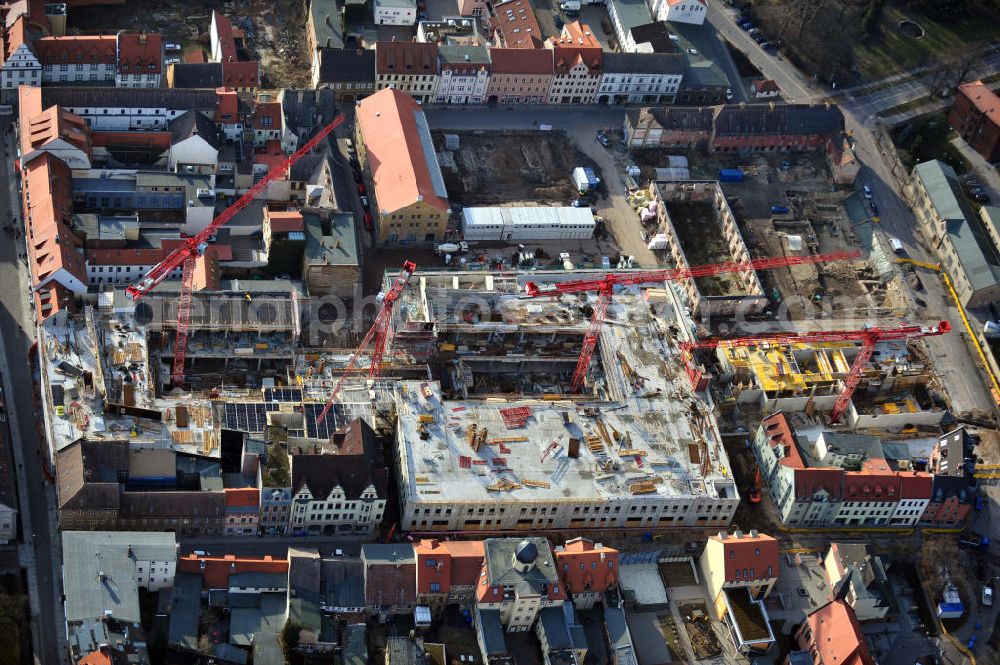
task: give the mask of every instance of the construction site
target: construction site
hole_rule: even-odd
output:
[[[433,132],[434,140],[450,201],[466,206],[506,204],[517,205],[566,205],[580,194],[571,180],[571,171],[577,167],[592,167],[600,177],[599,170],[593,161],[580,152],[563,132]]]

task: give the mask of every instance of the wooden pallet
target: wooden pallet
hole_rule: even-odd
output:
[[[543,488],[547,489],[551,488],[551,484],[549,482],[545,481],[526,479],[522,479],[521,483],[526,487]]]

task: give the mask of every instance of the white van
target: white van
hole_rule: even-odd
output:
[[[897,238],[889,238],[892,249],[895,253],[899,254],[903,253],[904,249],[902,242]]]

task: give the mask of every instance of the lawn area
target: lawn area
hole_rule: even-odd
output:
[[[968,170],[968,165],[958,149],[952,145],[951,140],[955,135],[948,123],[945,113],[939,113],[905,125],[893,132],[892,137],[899,152],[900,159],[907,168],[912,168],[915,164],[935,159],[939,159],[949,164],[960,174]]]
[[[1000,38],[1000,25],[977,16],[956,20],[947,24],[939,23],[917,13],[904,11],[899,8],[887,6],[880,24],[880,34],[855,47],[854,51],[857,67],[865,79],[871,81],[886,77],[896,72],[927,63],[957,49],[968,48],[975,44]],[[903,35],[898,28],[899,22],[907,19],[916,22],[925,30],[925,36],[921,39],[914,39]]]

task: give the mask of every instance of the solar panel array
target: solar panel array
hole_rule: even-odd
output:
[[[302,390],[299,388],[264,388],[264,402],[301,402],[303,398]]]
[[[317,424],[317,420],[324,407],[322,403],[304,403],[303,407],[305,416],[307,437],[316,438],[330,438],[335,431],[349,424],[349,419],[346,406],[340,404],[334,404],[321,424]]]
[[[248,432],[263,432],[266,426],[266,413],[270,411],[277,411],[279,407],[277,403],[225,403],[225,428]]]

